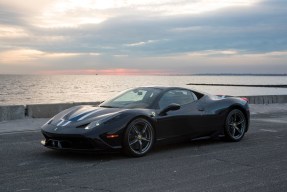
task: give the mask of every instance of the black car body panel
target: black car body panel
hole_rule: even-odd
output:
[[[248,121],[247,128],[249,124],[249,109],[248,102],[236,97],[223,97],[211,95],[183,88],[175,87],[155,87],[160,89],[160,93],[150,106],[143,108],[110,108],[101,106],[94,106],[86,105],[78,106],[62,111],[42,126],[42,130],[45,140],[42,144],[49,148],[63,150],[86,150],[91,151],[102,150],[119,149],[123,147],[122,145],[125,129],[132,120],[138,117],[142,117],[148,120],[154,127],[156,141],[160,141],[182,136],[191,138],[195,138],[205,136],[222,134],[227,114],[232,109],[236,108],[242,110]],[[169,111],[164,115],[160,115],[161,110],[158,105],[159,99],[168,91],[175,89],[188,90],[193,92],[197,99],[193,102],[181,105],[181,109],[174,111]]]

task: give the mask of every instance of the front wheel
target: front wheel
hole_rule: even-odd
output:
[[[244,136],[246,130],[247,124],[247,120],[245,116],[242,111],[238,109],[233,109],[235,110],[230,111],[226,119],[225,126],[224,130],[226,139],[230,141],[240,141]]]
[[[128,126],[125,132],[123,144],[124,144],[124,151],[127,155],[136,157],[140,157],[143,156],[150,151],[154,143],[154,131],[153,127],[150,122],[143,118],[138,118],[134,120],[128,125]]]

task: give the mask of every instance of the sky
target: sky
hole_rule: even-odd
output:
[[[156,0],[27,0],[23,1],[15,0],[0,0],[0,74],[92,74],[127,75],[156,75],[179,74],[218,73],[287,73],[287,0]]]

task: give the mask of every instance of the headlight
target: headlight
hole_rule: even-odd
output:
[[[99,116],[99,117],[103,118],[102,119],[94,121],[89,124],[84,128],[86,129],[91,129],[99,126],[104,123],[108,122],[108,121],[120,116],[121,115],[117,115],[116,111],[115,113],[111,113]]]
[[[95,121],[93,122],[92,122],[88,125],[84,128],[86,129],[90,129],[98,126],[102,123],[99,121]]]

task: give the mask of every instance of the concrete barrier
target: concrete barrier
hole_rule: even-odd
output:
[[[81,105],[96,105],[96,106],[100,104],[100,102],[78,102],[76,103],[65,103],[47,104],[38,104],[28,105],[26,106],[27,112],[27,116],[33,118],[48,118],[52,117],[58,113],[64,110],[74,106]]]
[[[25,106],[23,105],[13,105],[11,106],[0,106],[0,122],[3,121],[9,120],[22,119],[25,117]]]
[[[264,95],[260,96],[261,95],[257,96],[239,96],[242,97],[246,97],[249,101],[250,104],[265,104],[282,103],[287,103],[287,95]]]
[[[2,121],[20,119],[25,118],[25,116],[27,116],[33,118],[49,118],[66,109],[74,106],[81,105],[98,105],[102,102],[78,102],[74,103],[67,103],[45,104],[33,104],[24,106],[24,105],[1,106],[0,107],[0,122]],[[258,96],[239,96],[242,97],[246,97],[249,101],[250,104],[264,104],[283,103],[287,103],[287,95],[262,95]]]

